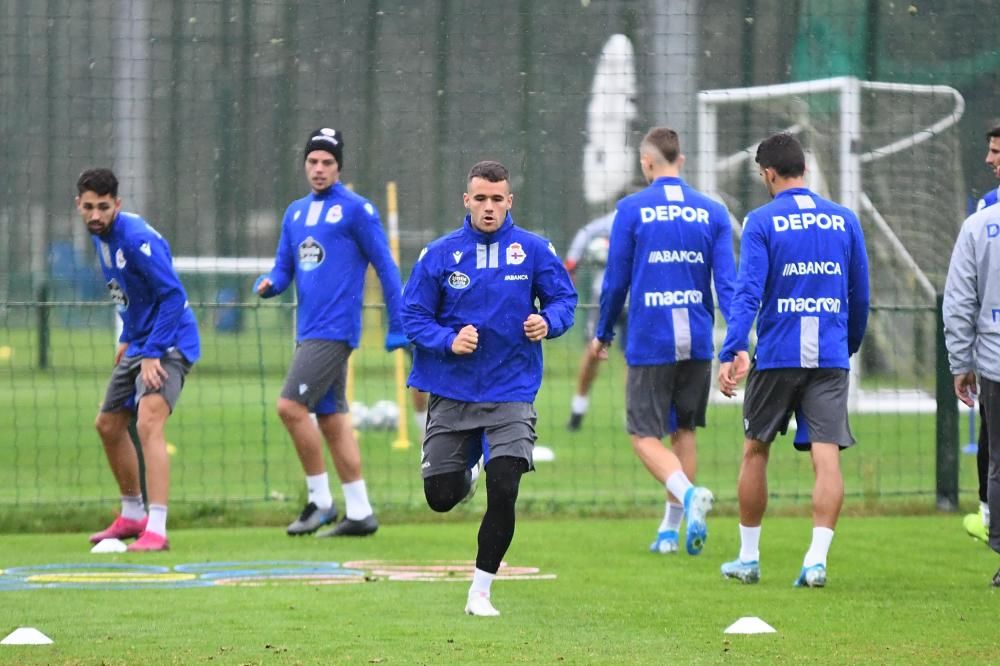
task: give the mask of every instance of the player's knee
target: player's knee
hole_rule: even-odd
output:
[[[459,503],[467,491],[464,472],[434,475],[424,479],[424,494],[428,505],[434,512],[447,512]]]
[[[117,431],[117,420],[108,413],[106,412],[100,412],[95,420],[94,426],[98,433],[103,439],[111,436]]]
[[[276,404],[276,411],[284,423],[292,422],[308,416],[308,409],[303,405],[295,401],[284,398],[279,398]]]

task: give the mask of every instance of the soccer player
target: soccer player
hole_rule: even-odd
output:
[[[974,396],[977,392],[984,414],[984,429],[987,433],[988,462],[987,497],[989,508],[988,545],[1000,554],[1000,323],[1000,279],[995,268],[1000,260],[1000,206],[988,206],[967,218],[961,228],[952,254],[944,292],[943,313],[946,344],[957,397],[971,408],[974,404]],[[992,586],[1000,587],[1000,568],[992,578]]]
[[[500,615],[490,601],[491,585],[515,532],[515,504],[522,475],[533,468],[536,414],[533,403],[542,379],[542,340],[561,335],[573,325],[577,294],[551,243],[516,226],[509,213],[513,201],[508,170],[498,162],[487,161],[474,164],[468,176],[464,203],[469,212],[462,227],[431,243],[421,254],[404,289],[404,327],[416,346],[409,384],[430,393],[428,420],[423,445],[421,468],[427,504],[436,512],[447,512],[475,490],[473,468],[481,455],[485,461],[487,508],[479,529],[476,565],[464,612],[478,616]]]
[[[114,360],[114,369],[95,424],[121,493],[121,513],[108,528],[89,537],[95,544],[106,538],[121,539],[139,537],[127,547],[129,551],[163,551],[169,549],[166,525],[169,488],[169,466],[164,427],[179,398],[187,374],[200,355],[200,342],[196,319],[188,306],[187,295],[173,267],[168,242],[139,215],[121,211],[117,177],[110,169],[99,168],[83,171],[77,182],[76,207],[93,240],[105,281],[123,324]],[[142,497],[137,453],[127,428],[135,415],[142,447],[148,504],[148,515]]]
[[[968,534],[987,543],[990,514],[987,493],[988,483],[989,445],[988,426],[984,408],[980,401],[980,429],[978,438],[977,465],[980,504],[978,513],[968,514],[963,518],[963,525]],[[1000,180],[1000,125],[985,133],[988,143],[985,163]],[[976,209],[978,211],[997,203],[1000,186],[987,192],[978,202]]]
[[[997,178],[1000,179],[1000,126],[996,126],[985,134],[988,141],[988,147],[985,159],[985,163],[994,173]],[[978,202],[977,207],[977,211],[996,204],[1000,198],[1000,186],[987,192]]]
[[[774,201],[750,212],[744,220],[739,273],[727,333],[720,355],[719,386],[724,395],[733,396],[737,383],[749,371],[743,409],[745,440],[738,485],[741,546],[738,559],[721,565],[723,576],[754,584],[760,578],[759,541],[767,499],[766,469],[772,443],[779,431],[785,433],[791,413],[796,412],[799,431],[795,447],[810,450],[815,475],[812,541],[794,586],[823,587],[827,579],[827,557],[844,496],[839,451],[854,444],[848,421],[849,357],[858,351],[867,325],[869,302],[868,263],[861,226],[854,212],[821,197],[804,186],[805,156],[796,137],[781,132],[760,143],[755,157],[762,180]],[[752,369],[747,356],[749,331],[756,316],[758,340]]]
[[[574,283],[576,270],[580,263],[589,260],[597,263],[596,259],[587,255],[592,242],[608,241],[614,217],[613,211],[592,220],[576,232],[565,257],[565,265]],[[586,349],[581,357],[576,390],[571,402],[571,414],[566,428],[572,432],[579,431],[584,417],[589,407],[589,391],[599,371],[599,363]],[[593,276],[591,292],[593,304],[599,302],[601,287],[604,271],[600,270]],[[587,340],[592,339],[597,319],[597,311],[592,309],[588,312],[587,323]],[[601,263],[607,263],[605,257]]]
[[[667,487],[668,498],[663,519],[651,548],[655,552],[677,552],[681,519],[686,516],[686,550],[693,556],[701,552],[708,534],[705,519],[714,499],[710,490],[692,485],[696,470],[696,428],[705,426],[713,350],[712,334],[714,319],[713,281],[724,317],[728,315],[735,274],[731,226],[726,208],[686,184],[679,176],[684,160],[676,131],[658,126],[649,130],[639,145],[640,167],[650,186],[617,202],[600,304],[600,316],[590,348],[593,357],[605,359],[614,335],[614,327],[629,293],[628,331],[625,355],[628,367],[627,390],[627,429],[635,452],[656,480]],[[677,431],[671,436],[672,448],[663,447],[662,440],[670,431],[670,409],[675,410]]]
[[[298,298],[295,354],[276,408],[292,439],[306,476],[308,500],[299,517],[286,528],[290,536],[310,534],[339,517],[332,497],[323,454],[323,438],[327,443],[343,490],[346,506],[343,520],[316,536],[366,536],[379,529],[363,479],[360,449],[352,428],[346,396],[347,361],[352,351],[360,342],[365,271],[371,262],[380,280],[390,322],[385,347],[388,352],[407,345],[400,317],[402,282],[374,205],[341,184],[344,141],[341,131],[322,127],[309,134],[304,147],[304,172],[313,192],[286,208],[273,270],[257,278],[253,289],[265,299],[286,291],[294,279]]]

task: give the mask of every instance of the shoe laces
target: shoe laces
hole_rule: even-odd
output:
[[[310,516],[318,510],[318,508],[316,504],[310,501],[303,509],[298,520],[303,521],[307,520]]]

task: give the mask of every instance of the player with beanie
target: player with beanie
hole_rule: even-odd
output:
[[[360,449],[352,428],[346,396],[347,360],[360,341],[364,278],[369,263],[374,267],[381,284],[390,322],[385,347],[388,352],[407,345],[401,322],[401,280],[374,204],[344,187],[341,181],[344,141],[341,131],[324,127],[309,133],[303,152],[305,174],[312,192],[287,206],[273,269],[255,280],[254,291],[266,299],[284,292],[294,280],[298,299],[297,312],[296,351],[276,408],[291,437],[306,476],[307,502],[299,517],[286,528],[289,535],[311,534],[339,517],[332,497],[322,448],[325,437],[345,496],[345,518],[316,536],[365,536],[379,529],[362,474]]]

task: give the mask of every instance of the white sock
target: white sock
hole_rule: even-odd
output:
[[[470,587],[469,594],[479,593],[483,593],[489,596],[492,582],[496,575],[478,569],[477,567],[474,571],[474,576]]]
[[[674,497],[679,498],[683,501],[687,492],[693,485],[686,476],[683,471],[677,471],[670,475],[667,479],[665,484],[667,489]]]
[[[164,537],[166,536],[167,505],[158,504],[149,504],[149,519],[146,527],[146,531],[152,532]]]
[[[328,473],[325,472],[321,474],[306,476],[306,480],[308,493],[308,501],[313,503],[321,510],[327,510],[332,506],[333,500],[329,485],[329,480]]]
[[[665,507],[665,512],[658,531],[662,532],[670,530],[678,531],[684,514],[683,505],[667,501]]]
[[[348,519],[355,520],[361,520],[374,513],[369,501],[365,481],[361,479],[357,481],[342,484],[346,507],[345,514]]]
[[[571,404],[571,409],[574,414],[585,414],[589,407],[589,400],[588,396],[580,395],[574,395]]]
[[[813,527],[812,543],[803,560],[803,567],[809,567],[818,564],[826,565],[827,557],[834,533],[833,529],[822,527]]]
[[[133,496],[121,495],[121,516],[126,519],[138,521],[146,517],[146,512],[144,503],[141,495]]]
[[[415,422],[420,432],[422,437],[425,432],[426,428],[427,416],[427,410],[423,411],[415,411],[413,414]]]
[[[741,524],[739,526],[741,542],[739,560],[743,562],[748,562],[759,561],[759,543],[761,531],[761,526],[753,527],[747,527]]]
[[[980,502],[980,511],[983,519],[983,523],[985,527],[989,528],[990,518],[990,511],[988,503],[984,502]]]

